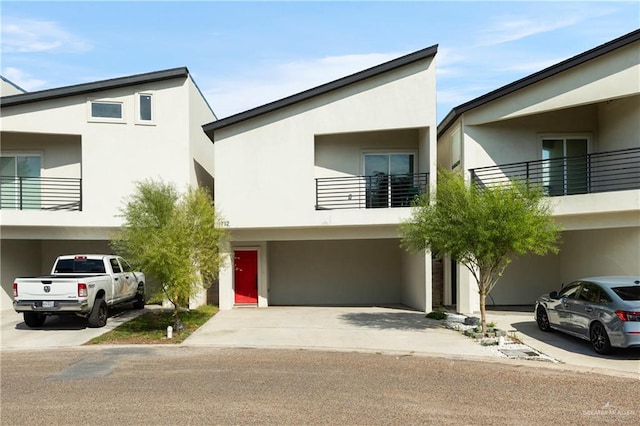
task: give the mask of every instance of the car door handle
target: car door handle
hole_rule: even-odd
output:
[[[587,307],[586,306],[585,311],[589,313],[593,312],[593,308],[589,307]]]
[[[116,277],[115,276],[114,281],[118,281],[119,279],[120,278]]]

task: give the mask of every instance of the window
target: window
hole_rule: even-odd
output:
[[[41,209],[41,156],[32,154],[3,154],[0,158],[0,208],[5,209]]]
[[[461,162],[461,154],[462,142],[460,129],[458,128],[451,136],[451,169],[454,170],[460,166]]]
[[[601,291],[599,287],[593,284],[589,283],[584,283],[579,295],[577,299],[580,300],[592,303],[600,303],[601,296],[600,295]]]
[[[575,298],[577,294],[581,284],[580,282],[576,282],[571,284],[567,287],[560,291],[559,295],[559,298],[565,297],[570,299],[574,299]]]
[[[101,101],[90,101],[90,117],[93,119],[101,119],[121,121],[124,119],[123,108],[123,102]]]
[[[109,258],[112,269],[114,273],[118,273],[122,272],[122,271],[119,264],[117,259],[115,258]]]
[[[152,124],[154,120],[153,109],[153,98],[152,94],[146,93],[136,93],[136,123],[141,124]]]
[[[542,172],[543,186],[549,195],[562,195],[581,194],[587,192],[588,173],[587,166],[587,158],[589,139],[583,136],[573,136],[561,137],[542,137]]]
[[[366,208],[379,208],[409,206],[414,197],[418,194],[418,189],[414,184],[415,155],[411,153],[373,153],[364,155],[364,173],[366,181]]]

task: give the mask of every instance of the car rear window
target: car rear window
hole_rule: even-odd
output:
[[[633,300],[635,301],[640,300],[640,284],[635,286],[617,287],[612,289],[621,299],[626,300]]]
[[[99,259],[88,259],[84,258],[82,259],[61,259],[56,263],[55,273],[106,273],[103,261]]]

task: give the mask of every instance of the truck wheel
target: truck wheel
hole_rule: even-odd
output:
[[[135,309],[143,309],[145,305],[145,293],[144,286],[141,282],[138,286],[138,288],[133,305],[134,310]]]
[[[30,327],[41,327],[44,323],[46,319],[46,317],[44,314],[36,312],[24,312],[24,316],[23,314],[25,324]]]
[[[92,310],[88,318],[88,322],[90,327],[94,328],[98,328],[103,327],[106,325],[108,313],[108,308],[106,303],[103,298],[99,298],[94,301],[94,305]]]

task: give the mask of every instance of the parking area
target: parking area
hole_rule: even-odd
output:
[[[348,351],[362,351],[404,355],[430,355],[464,359],[492,359],[499,362],[495,348],[485,347],[458,332],[445,328],[438,321],[426,319],[424,314],[401,306],[373,307],[295,307],[239,308],[220,312],[182,343],[187,346],[306,349]],[[557,361],[559,365],[600,373],[618,374],[640,378],[640,348],[621,350],[607,356],[595,354],[588,342],[556,332],[546,333],[539,330],[533,318],[532,308],[516,308],[508,310],[488,309],[487,318],[499,328],[514,333],[524,344]],[[145,310],[125,310],[112,312],[106,327],[97,329],[88,328],[82,318],[66,317],[50,317],[42,328],[29,329],[22,320],[22,316],[12,311],[3,311],[1,317],[0,348],[8,349],[68,347],[80,345],[132,318]],[[544,361],[523,361],[533,363]]]
[[[618,350],[609,355],[600,355],[593,350],[589,342],[558,332],[543,332],[538,328],[533,316],[533,307],[520,307],[506,310],[488,308],[486,320],[495,322],[498,327],[507,331],[515,330],[518,338],[527,345],[567,365],[579,367],[594,372],[601,372],[606,369],[636,375],[640,380],[640,348],[631,348],[623,350]]]
[[[101,328],[89,328],[85,319],[73,316],[49,316],[42,327],[30,328],[23,322],[23,315],[11,310],[1,310],[0,315],[0,349],[16,349],[68,347],[81,345],[113,329],[143,312],[143,310],[121,309],[112,309],[109,313],[109,317],[106,326]]]

